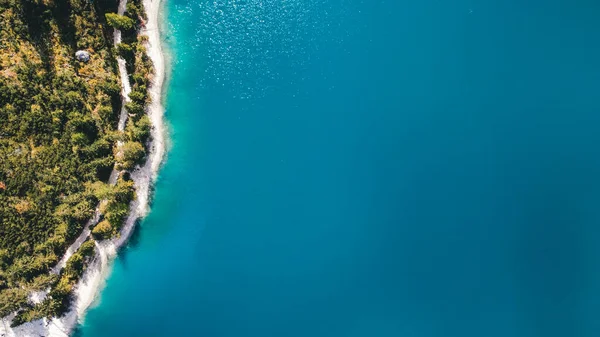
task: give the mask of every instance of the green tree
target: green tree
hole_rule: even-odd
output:
[[[126,131],[127,135],[130,140],[142,143],[145,143],[149,136],[150,136],[151,122],[147,115],[143,115],[136,123],[131,119],[128,121]]]
[[[143,146],[141,143],[133,141],[129,141],[124,143],[121,149],[122,153],[122,164],[123,168],[127,169],[131,169],[135,167],[135,165],[143,159],[145,155],[145,151]]]
[[[27,291],[23,289],[17,288],[13,288],[0,291],[0,317],[4,317],[26,303],[27,299]]]
[[[126,60],[130,63],[134,56],[134,48],[129,44],[125,43],[121,43],[117,45],[117,50],[120,55]]]
[[[105,15],[107,23],[112,27],[117,29],[126,30],[131,30],[134,26],[135,22],[132,19],[125,16],[114,13],[106,13]]]
[[[97,239],[102,240],[112,237],[114,231],[112,226],[109,222],[105,220],[97,224],[92,231],[92,235]]]
[[[92,256],[95,250],[95,242],[92,240],[88,240],[81,245],[78,251],[79,251],[80,254],[85,257],[89,257]]]

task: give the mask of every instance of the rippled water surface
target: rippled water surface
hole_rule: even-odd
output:
[[[300,337],[312,336],[531,337],[600,336],[600,178],[600,46],[596,42],[600,33],[599,6],[592,1],[534,0],[530,1],[278,0],[166,0],[164,38],[172,57],[166,104],[172,146],[157,183],[152,210],[128,248],[120,256],[96,307],[90,311],[77,334],[87,337],[105,336]]]
[[[309,1],[290,0],[286,1],[265,0],[267,1],[202,1],[172,4],[181,25],[171,26],[175,30],[186,30],[186,38],[178,44],[185,44],[186,51],[202,57],[202,77],[198,80],[205,90],[212,86],[223,86],[231,89],[232,98],[248,99],[257,96],[262,98],[271,87],[280,86],[282,82],[292,86],[298,85],[307,80],[307,76],[315,76],[306,70],[316,61],[332,62],[336,60],[319,60],[319,50],[330,44],[341,46],[356,31],[356,27],[344,26],[349,20],[348,13],[354,5],[347,2]],[[289,70],[293,77],[284,77]],[[186,56],[179,55],[178,60]]]

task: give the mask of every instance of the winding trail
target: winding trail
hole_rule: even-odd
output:
[[[130,102],[131,87],[126,68],[126,62],[121,56],[117,56],[119,76],[121,81],[121,91],[122,101],[117,130],[123,132],[128,118],[128,113],[125,107],[126,103]],[[100,215],[99,204],[95,210],[94,214],[91,219],[87,222],[82,232],[74,242],[69,247],[61,259],[54,268],[50,269],[52,273],[57,274],[65,267],[68,260],[79,248],[87,239],[91,233],[90,227],[98,223]],[[116,164],[111,172],[108,183],[111,185],[116,185],[120,171],[116,170]],[[122,40],[122,35],[120,30],[115,28],[113,34],[113,41],[115,48]],[[118,7],[118,14],[123,16],[127,4],[127,0],[121,0]],[[123,143],[119,140],[116,145],[117,151],[122,147]]]
[[[148,35],[146,46],[148,55],[154,65],[154,75],[149,90],[151,102],[146,109],[152,123],[151,140],[148,144],[148,154],[146,162],[142,167],[137,167],[131,174],[137,197],[130,203],[130,212],[125,221],[118,238],[96,242],[96,256],[90,263],[74,290],[74,303],[70,311],[62,318],[42,319],[11,328],[10,323],[15,314],[1,318],[0,337],[67,337],[78,322],[82,319],[85,312],[93,302],[110,270],[110,262],[116,255],[119,247],[126,243],[138,219],[147,214],[151,183],[155,179],[165,151],[163,117],[163,107],[161,103],[162,87],[164,80],[164,63],[158,26],[158,16],[161,6],[161,0],[143,0],[148,21],[140,33]],[[75,241],[69,247],[59,262],[50,270],[57,275],[65,267],[68,260],[91,234],[91,227],[99,221],[100,215],[99,207],[96,207],[94,214]],[[130,99],[131,87],[126,69],[126,61],[118,55],[117,59],[122,88],[122,108],[119,115],[118,130],[124,131],[128,116],[125,105]],[[32,294],[29,299],[35,303],[42,302],[48,291]],[[115,185],[120,172],[113,167],[109,180],[109,184]],[[121,42],[121,32],[114,28],[113,41],[115,46]],[[117,14],[123,14],[126,8],[127,0],[120,0]],[[117,141],[117,149],[122,146],[122,141]]]

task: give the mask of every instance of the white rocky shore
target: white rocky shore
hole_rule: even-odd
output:
[[[74,291],[75,300],[71,309],[64,317],[51,319],[43,319],[27,323],[14,328],[10,328],[10,322],[14,316],[5,317],[0,319],[0,337],[67,337],[82,318],[98,294],[110,270],[111,261],[115,258],[119,248],[126,243],[132,232],[137,221],[147,213],[151,187],[163,158],[165,147],[163,116],[164,109],[161,103],[165,67],[159,32],[159,23],[158,18],[161,6],[161,0],[143,0],[148,20],[141,34],[148,36],[147,53],[153,63],[154,69],[154,76],[149,91],[151,102],[146,109],[152,123],[151,138],[147,160],[144,166],[136,168],[131,174],[136,190],[136,199],[130,204],[130,212],[124,224],[119,238],[105,241],[96,244],[96,255],[89,265]],[[97,211],[80,236],[69,248],[52,272],[57,273],[64,267],[68,259],[86,239],[90,235],[89,225],[94,224],[98,221],[99,215]],[[131,90],[128,78],[125,72],[125,60],[118,59],[122,87],[123,104],[129,100],[128,94]],[[127,116],[127,112],[122,110],[118,127],[120,131],[124,129]],[[39,292],[29,296],[33,302],[40,302],[47,293]],[[127,0],[120,0],[119,15],[124,12]],[[115,30],[114,38],[115,44],[120,42],[121,33]],[[113,172],[109,181],[116,181],[117,174]]]

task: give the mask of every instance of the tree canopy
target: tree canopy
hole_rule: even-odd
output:
[[[59,275],[49,273],[94,214],[97,207],[101,212],[101,221],[94,229],[93,239],[108,239],[117,235],[128,212],[129,205],[135,196],[133,184],[122,172],[114,186],[107,182],[114,167],[120,170],[132,169],[144,158],[150,125],[144,111],[148,101],[147,88],[151,78],[152,67],[137,31],[143,16],[141,0],[130,0],[124,17],[116,14],[117,0],[0,0],[0,318],[17,310],[16,324],[46,316],[60,316],[69,308],[71,291],[93,254],[94,240],[84,243]],[[133,93],[130,103],[134,104],[126,129],[122,132],[117,129],[121,104],[121,88],[116,59],[118,54],[112,44],[112,26],[123,30],[123,45],[119,52],[126,60]],[[26,299],[30,291],[51,290],[45,302],[36,306]],[[76,50],[86,50],[91,56],[89,62],[79,62],[75,57]],[[122,149],[118,145],[121,141],[124,145]]]
[[[115,13],[107,13],[105,14],[107,23],[114,28],[116,28],[122,30],[130,30],[134,28],[135,21],[130,18],[126,16],[117,14]]]

